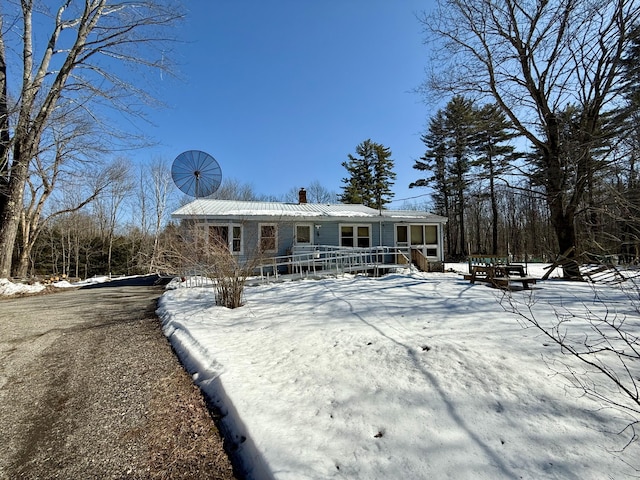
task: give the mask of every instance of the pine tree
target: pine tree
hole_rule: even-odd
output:
[[[391,158],[391,149],[367,139],[356,147],[356,152],[358,156],[348,155],[349,160],[342,163],[350,176],[343,178],[343,192],[338,199],[343,203],[354,203],[366,205],[372,208],[381,209],[389,202],[393,195],[390,188],[396,175],[393,171],[394,162]]]
[[[447,170],[447,137],[444,110],[440,110],[430,119],[427,132],[420,137],[427,149],[424,155],[415,161],[413,168],[424,173],[425,177],[410,184],[409,188],[420,187],[431,187],[433,192],[432,196],[436,213],[449,218],[450,212],[451,185],[448,179]],[[448,221],[445,227],[445,247],[447,251],[451,251],[451,225]]]
[[[640,160],[640,22],[630,32],[631,44],[623,61],[625,72],[625,82],[624,87],[626,104],[621,113],[621,122],[622,126],[619,145],[624,149],[626,160],[621,169],[624,173],[625,180],[619,188],[622,192],[621,197],[625,200],[618,202],[621,206],[620,219],[621,239],[621,252],[627,261],[636,261],[640,256],[640,174],[638,164]]]
[[[392,152],[388,147],[375,143],[374,147],[373,180],[372,188],[373,198],[373,202],[369,206],[376,209],[383,209],[385,205],[389,203],[394,195],[391,188],[397,175],[393,172],[394,162],[391,158]]]
[[[466,254],[465,213],[468,200],[470,183],[474,180],[488,180],[489,184],[488,196],[491,200],[493,220],[493,251],[497,254],[498,242],[498,208],[495,185],[496,178],[505,172],[513,155],[513,147],[503,144],[514,136],[509,132],[510,124],[496,105],[486,105],[480,108],[475,107],[472,101],[457,95],[431,118],[427,131],[421,138],[427,148],[425,154],[415,162],[413,168],[425,173],[425,177],[411,183],[410,187],[432,187],[436,212],[453,220],[447,223],[445,235],[448,252],[453,256],[457,256]]]
[[[473,150],[472,151],[475,128],[475,112],[472,101],[456,95],[448,103],[444,110],[440,110],[431,120],[428,131],[422,138],[427,148],[426,154],[414,163],[414,168],[423,172],[430,171],[430,175],[412,183],[409,187],[429,186],[435,190],[434,200],[443,204],[444,213],[448,218],[457,220],[447,224],[447,243],[449,254],[455,257],[466,254],[465,219],[465,207]],[[454,227],[457,231],[457,236],[453,236]]]
[[[475,163],[480,169],[480,178],[489,180],[488,195],[490,200],[492,216],[492,254],[498,255],[498,238],[499,216],[495,182],[499,176],[505,174],[509,169],[511,162],[514,158],[514,147],[504,143],[513,139],[515,135],[509,131],[512,126],[504,114],[496,104],[488,104],[475,111],[476,131],[474,142],[477,156]]]
[[[465,227],[465,209],[466,193],[470,180],[468,175],[471,167],[472,142],[475,126],[475,113],[473,102],[461,96],[455,96],[448,104],[445,111],[445,124],[449,137],[449,143],[448,147],[450,159],[449,170],[456,200],[455,206],[458,219],[458,242],[454,253],[459,253],[463,256],[467,254]]]

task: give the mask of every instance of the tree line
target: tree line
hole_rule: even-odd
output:
[[[638,131],[638,89],[640,73],[639,38],[640,2],[626,0],[586,2],[570,0],[539,2],[476,0],[438,0],[433,10],[422,17],[431,54],[432,69],[422,91],[427,95],[454,96],[432,119],[423,139],[428,150],[414,167],[428,174],[413,185],[429,185],[435,189],[436,208],[450,218],[447,240],[450,256],[463,256],[468,250],[564,254],[571,260],[581,253],[621,255],[626,261],[638,259],[637,186]],[[517,155],[508,148],[508,137],[518,138],[524,146]],[[576,261],[564,268],[569,277],[577,271]],[[483,242],[483,219],[492,234]],[[508,227],[500,239],[500,222]],[[502,220],[496,213],[502,203]],[[521,228],[511,230],[518,221]]]
[[[108,152],[127,147],[144,145],[147,141],[117,127],[112,115],[135,117],[141,115],[140,105],[151,105],[153,100],[135,83],[149,70],[171,70],[165,52],[171,52],[171,29],[183,16],[183,9],[176,2],[162,1],[116,2],[105,0],[87,0],[83,2],[3,2],[0,18],[0,277],[7,277],[15,272],[14,260],[18,261],[17,273],[23,273],[43,221],[42,216],[53,195],[66,196],[58,210],[47,215],[50,220],[78,211],[96,199],[121,176],[121,169],[100,161]],[[114,253],[110,244],[108,256]]]
[[[450,260],[482,252],[548,259],[565,252],[569,257],[585,252],[595,255],[614,254],[630,262],[640,255],[638,239],[640,198],[636,163],[640,146],[640,50],[638,1],[626,0],[587,2],[560,0],[532,4],[518,0],[437,0],[433,11],[422,16],[430,58],[431,73],[421,89],[428,103],[445,105],[432,116],[422,137],[426,153],[414,162],[418,175],[412,187],[428,187],[432,195],[429,204],[405,204],[402,208],[427,208],[448,218],[445,249]],[[83,3],[63,2],[57,7],[35,8],[33,2],[9,3],[0,14],[0,277],[41,271],[81,275],[111,271],[126,273],[154,270],[166,221],[168,185],[149,171],[154,199],[137,193],[126,160],[103,161],[115,147],[141,146],[147,141],[113,127],[108,112],[138,116],[126,99],[145,95],[131,78],[112,75],[116,62],[144,69],[171,69],[165,52],[171,51],[170,28],[182,19],[182,9],[173,2],[114,3],[107,0],[90,0]],[[306,186],[310,201],[362,203],[376,209],[387,208],[393,197],[394,162],[390,148],[367,138],[342,163],[346,173],[339,195],[316,182]],[[249,187],[232,182],[222,186],[218,198],[265,199]],[[139,226],[123,225],[118,213],[134,194],[143,219]],[[49,29],[46,43],[39,43],[33,25]],[[297,185],[281,199],[297,201]]]

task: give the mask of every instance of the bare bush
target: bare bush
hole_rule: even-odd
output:
[[[558,305],[551,305],[554,320],[547,320],[549,316],[540,314],[541,307],[537,305],[533,295],[526,300],[519,300],[510,294],[505,295],[501,303],[506,311],[516,314],[523,322],[524,327],[534,326],[549,340],[560,348],[560,352],[578,361],[562,360],[553,360],[549,363],[552,368],[565,376],[573,387],[582,395],[589,396],[605,407],[613,408],[624,414],[630,420],[621,433],[626,435],[627,440],[624,448],[639,440],[637,427],[640,423],[640,336],[640,300],[637,286],[630,282],[632,288],[619,286],[620,291],[611,286],[592,285],[594,298],[592,303],[571,304],[562,302]],[[608,295],[613,292],[620,294],[627,300],[616,305],[617,300]]]
[[[227,244],[211,236],[202,226],[185,224],[176,228],[166,241],[162,263],[162,269],[186,279],[194,276],[203,279],[210,279],[214,289],[216,304],[229,308],[236,308],[243,305],[243,294],[247,279],[253,274],[254,270],[260,259],[259,255],[242,256],[235,254],[229,249]]]

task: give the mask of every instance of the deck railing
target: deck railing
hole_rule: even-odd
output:
[[[376,274],[382,269],[387,269],[411,264],[408,248],[386,247],[382,246],[365,248],[353,247],[342,247],[315,245],[314,246],[294,247],[291,255],[266,258],[254,269],[262,277],[273,275],[276,278],[285,272],[289,274],[298,274],[302,276],[330,272],[342,273],[372,271]]]

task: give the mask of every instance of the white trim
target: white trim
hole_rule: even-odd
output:
[[[204,223],[206,230],[206,241],[209,242],[210,235],[210,231],[211,227],[223,227],[227,228],[227,241],[229,250],[232,254],[237,255],[244,255],[244,228],[242,224],[233,222],[214,222],[208,221]],[[234,250],[234,228],[240,228],[240,241],[239,250]]]
[[[338,226],[338,243],[340,247],[344,246],[343,243],[342,227],[350,227],[354,228],[353,241],[353,247],[359,247],[358,242],[359,238],[365,238],[358,235],[357,229],[361,227],[366,227],[368,231],[368,234],[366,238],[368,238],[368,244],[366,247],[372,247],[372,224],[356,223],[340,223]]]
[[[269,222],[259,222],[258,225],[258,247],[262,253],[278,253],[278,223],[273,222],[267,223]],[[274,249],[262,250],[262,227],[274,227]],[[270,237],[264,237],[267,238],[272,238]]]
[[[410,222],[408,223],[398,223],[394,224],[394,242],[396,247],[407,248],[419,248],[425,257],[439,261],[443,261],[442,240],[443,238],[441,224],[433,223]],[[425,239],[425,227],[436,227],[436,243],[431,243],[413,244],[411,237],[411,227],[418,226],[422,227],[423,242]],[[407,242],[402,242],[402,245],[398,241],[398,234],[397,236],[398,227],[407,227]],[[427,255],[428,251],[435,249],[435,255]]]
[[[293,229],[293,246],[299,246],[312,245],[315,243],[314,240],[315,231],[314,230],[314,224],[310,223],[295,223]],[[298,227],[309,227],[309,236],[310,242],[299,242],[298,239],[298,230],[297,232]]]

